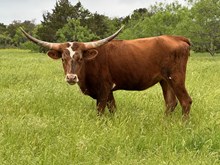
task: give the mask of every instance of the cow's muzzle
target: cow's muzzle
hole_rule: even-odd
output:
[[[78,76],[75,74],[67,74],[65,79],[66,81],[67,82],[71,85],[73,85],[79,81]]]

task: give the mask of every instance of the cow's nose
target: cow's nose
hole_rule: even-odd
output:
[[[67,74],[66,77],[66,81],[70,84],[72,85],[78,82],[79,80],[78,81],[78,76],[75,74]]]

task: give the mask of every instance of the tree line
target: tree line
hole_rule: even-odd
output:
[[[97,13],[92,13],[82,5],[79,0],[74,6],[67,0],[58,0],[53,8],[52,12],[47,12],[43,14],[43,21],[39,24],[35,24],[35,22],[27,20],[23,22],[19,21],[14,21],[7,26],[0,22],[0,48],[16,47],[34,50],[37,51],[43,51],[42,49],[28,41],[24,38],[18,27],[22,27],[30,34],[42,40],[53,42],[78,41],[88,41],[100,39],[112,34],[124,24],[125,28],[118,38],[123,39],[131,39],[155,36],[167,34],[168,35],[181,35],[190,38],[192,43],[192,49],[196,52],[209,52],[212,56],[216,53],[220,52],[220,0],[188,0],[186,5],[181,5],[178,1],[171,3],[157,3],[147,8],[141,8],[134,10],[132,14],[122,18],[117,17],[113,18]]]

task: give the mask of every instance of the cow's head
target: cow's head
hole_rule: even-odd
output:
[[[92,42],[75,42],[57,43],[53,43],[47,42],[37,39],[33,37],[27,33],[21,28],[21,30],[28,39],[33,42],[50,50],[47,52],[48,56],[54,59],[62,59],[63,66],[65,75],[65,79],[68,83],[72,85],[78,82],[80,80],[79,79],[78,75],[81,69],[83,61],[86,60],[90,60],[95,58],[98,53],[98,51],[94,48],[96,48],[105,44],[114,39],[119,33],[122,29],[124,27],[121,27],[117,32],[110,36],[104,39]]]

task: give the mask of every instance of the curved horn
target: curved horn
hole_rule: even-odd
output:
[[[55,50],[60,50],[60,44],[58,43],[52,43],[40,40],[33,37],[26,32],[25,33],[24,29],[20,27],[20,29],[23,33],[28,39],[36,44],[37,44],[46,48],[52,49]]]
[[[88,42],[84,43],[85,47],[86,50],[94,48],[96,48],[107,43],[115,38],[120,32],[124,27],[123,25],[119,30],[112,35],[108,37],[107,38],[92,42]]]

